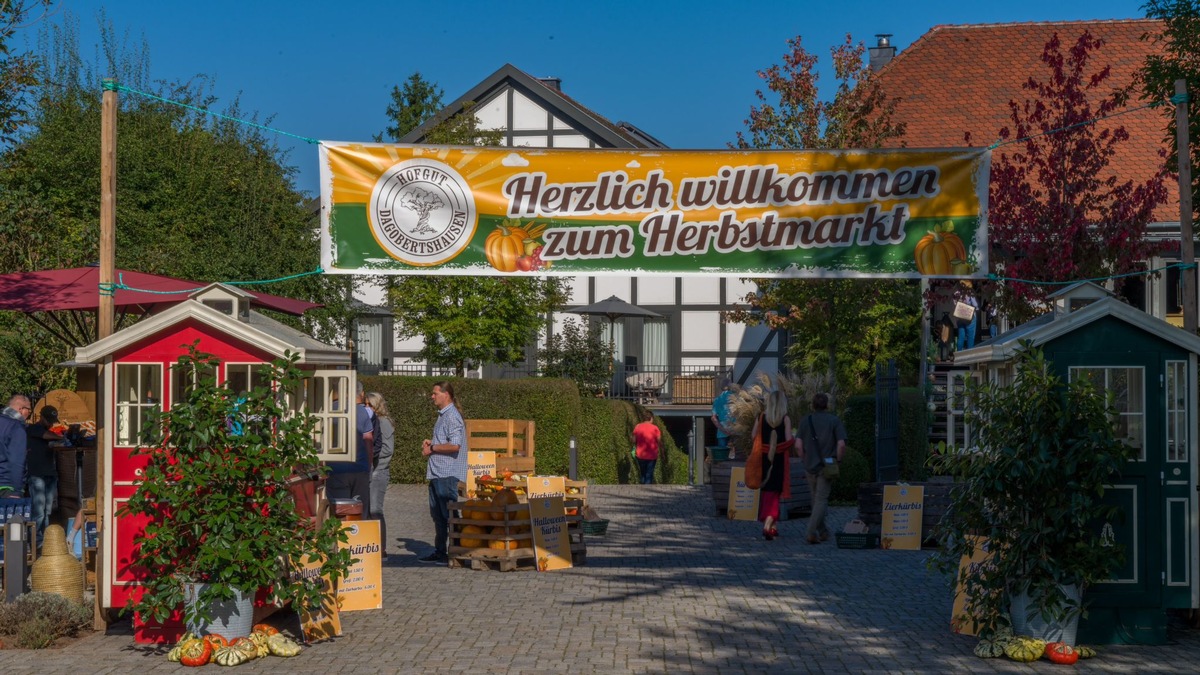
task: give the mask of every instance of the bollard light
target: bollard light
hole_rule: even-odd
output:
[[[26,519],[19,513],[10,517],[7,522],[4,547],[5,551],[4,579],[5,595],[6,601],[10,603],[15,601],[17,597],[25,592],[25,587],[28,571],[26,553]]]
[[[694,457],[695,453],[694,436],[694,429],[688,431],[687,436],[687,441],[688,451],[687,455],[688,459],[688,481],[690,486],[695,486],[695,472]]]
[[[571,436],[569,442],[569,463],[568,478],[571,480],[577,480],[577,445],[575,436]]]

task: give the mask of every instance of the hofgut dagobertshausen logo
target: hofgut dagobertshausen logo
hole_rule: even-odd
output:
[[[445,263],[456,257],[470,242],[476,228],[476,211],[473,196],[465,180],[452,168],[438,161],[429,159],[411,159],[389,168],[377,181],[372,191],[369,206],[370,227],[377,241],[393,258],[412,266],[430,266]]]

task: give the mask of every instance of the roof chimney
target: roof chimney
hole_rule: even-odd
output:
[[[561,92],[561,78],[551,77],[545,77],[543,78],[538,78],[539,82],[551,90]]]
[[[876,34],[878,41],[877,46],[869,49],[869,62],[870,68],[873,72],[879,70],[892,60],[896,53],[896,49],[891,46],[890,40],[891,34]]]

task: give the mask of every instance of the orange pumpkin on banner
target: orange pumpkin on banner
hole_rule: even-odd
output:
[[[915,245],[915,258],[918,271],[923,275],[942,276],[956,273],[955,266],[966,261],[967,255],[963,241],[953,231],[953,221],[947,221],[943,224],[938,224]]]
[[[517,221],[505,221],[489,234],[485,241],[484,250],[488,262],[496,269],[503,272],[518,272],[518,259],[525,256],[525,242],[529,237],[529,233],[524,229],[511,224]]]

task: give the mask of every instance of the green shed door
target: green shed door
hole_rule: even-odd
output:
[[[1111,395],[1118,414],[1117,432],[1137,453],[1122,471],[1122,476],[1106,491],[1105,500],[1118,506],[1122,517],[1095,525],[1101,538],[1116,548],[1123,548],[1124,558],[1115,570],[1112,581],[1097,584],[1087,590],[1088,601],[1103,607],[1160,607],[1163,586],[1160,576],[1164,543],[1160,528],[1153,524],[1162,523],[1161,457],[1150,449],[1160,445],[1161,426],[1147,421],[1161,418],[1162,406],[1158,396],[1161,361],[1157,352],[1116,353],[1076,352],[1054,355],[1054,363],[1072,381],[1082,378],[1090,379],[1096,387]]]
[[[1194,355],[1186,359],[1165,361],[1162,386],[1164,414],[1164,430],[1161,478],[1164,506],[1163,530],[1165,537],[1163,580],[1164,606],[1171,608],[1190,608],[1196,606],[1196,518],[1194,478],[1195,444],[1194,431],[1196,423],[1192,416],[1195,387],[1196,362]]]

